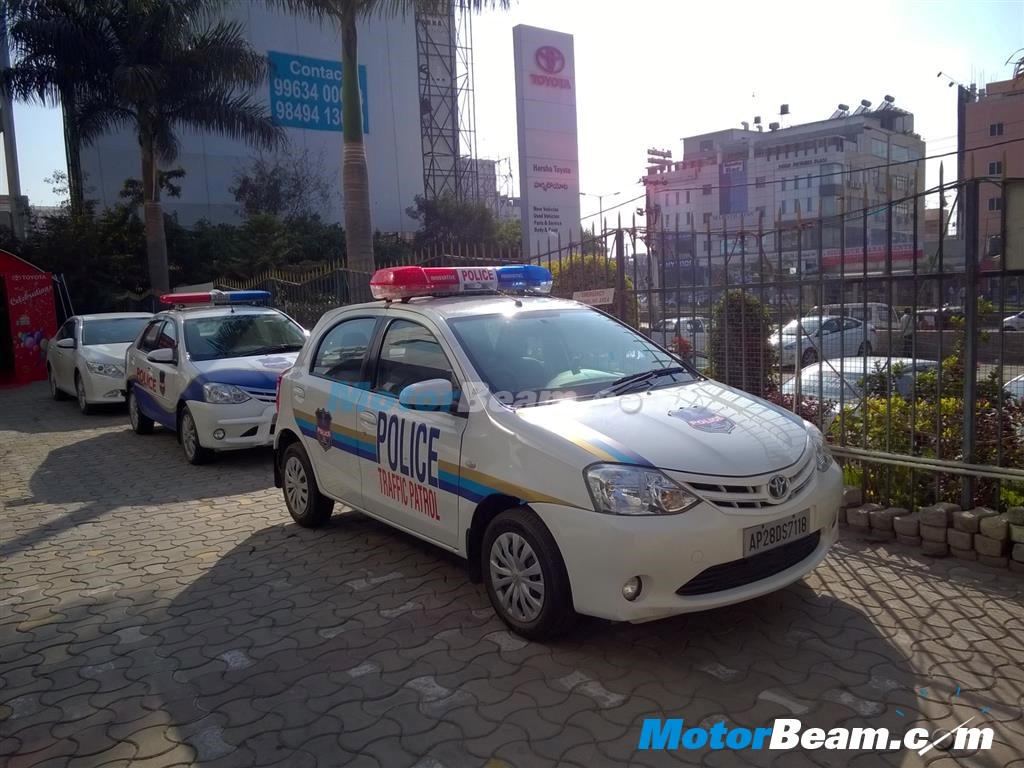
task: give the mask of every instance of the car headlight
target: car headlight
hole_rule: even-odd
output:
[[[656,515],[681,513],[699,503],[698,498],[658,470],[629,465],[607,464],[595,464],[585,469],[583,474],[596,511],[607,514],[624,515]]]
[[[804,425],[808,432],[815,451],[816,464],[818,471],[824,471],[828,469],[832,466],[834,459],[821,431],[816,426],[805,420]]]
[[[124,378],[124,371],[123,367],[117,364],[88,361],[86,363],[88,371],[93,374],[116,378]]]
[[[244,402],[250,399],[250,396],[242,389],[234,385],[215,383],[208,383],[203,385],[204,400],[209,403],[220,404],[235,404]]]

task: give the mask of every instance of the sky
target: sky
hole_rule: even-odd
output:
[[[1006,79],[1012,68],[1004,62],[1024,45],[1024,0],[917,0],[845,3],[805,2],[638,0],[622,3],[581,0],[513,0],[509,11],[486,11],[473,19],[477,156],[504,159],[513,179],[503,191],[518,195],[512,27],[521,23],[574,34],[581,191],[604,196],[605,216],[630,215],[636,204],[612,207],[643,192],[637,181],[644,171],[647,147],[669,149],[681,157],[681,137],[734,127],[760,114],[765,124],[777,119],[788,125],[827,118],[841,102],[853,106],[866,98],[878,105],[886,93],[895,96],[895,105],[915,113],[915,129],[926,140],[928,156],[956,149],[956,90],[936,74],[941,71],[964,84]],[[14,107],[23,191],[33,204],[52,204],[57,201],[45,179],[65,164],[59,111],[20,103]],[[597,197],[584,196],[581,211],[585,217],[598,211]],[[929,162],[929,187],[938,182],[938,163]],[[779,104],[789,104],[789,118],[778,118]],[[952,178],[955,162],[946,160],[946,178]]]

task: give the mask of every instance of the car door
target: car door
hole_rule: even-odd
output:
[[[367,510],[415,533],[454,549],[458,546],[459,533],[457,485],[463,434],[467,418],[452,407],[430,411],[408,409],[398,404],[399,393],[407,386],[422,381],[443,378],[449,380],[455,390],[459,390],[459,381],[449,355],[433,330],[418,320],[402,318],[391,320],[383,330],[382,338],[373,361],[375,370],[372,391],[359,412],[359,426],[364,440],[373,440],[377,462],[361,461],[364,503]]]
[[[819,330],[816,341],[820,351],[822,358],[829,358],[839,356],[842,346],[840,320],[833,318],[829,318],[823,322]]]
[[[368,352],[378,321],[377,316],[350,316],[342,319],[322,334],[311,358],[309,373],[292,387],[293,412],[303,437],[305,449],[317,470],[318,481],[327,494],[356,507],[363,507],[360,463],[370,464],[375,456],[375,442],[359,431],[358,420],[359,403],[366,397],[369,387],[369,375],[366,370]]]
[[[860,354],[863,342],[867,339],[867,332],[868,324],[853,318],[847,317],[841,319],[842,327],[842,334],[836,337],[842,340],[842,348],[836,352],[836,356],[848,357],[849,356]]]
[[[62,339],[70,339],[74,341],[74,348],[63,348],[57,343],[55,351],[54,371],[58,387],[67,392],[74,392],[74,381],[75,357],[78,351],[79,339],[78,329],[80,321],[76,316],[68,319],[62,327],[57,337],[58,342]]]
[[[163,411],[176,417],[178,401],[186,383],[180,369],[180,364],[182,355],[179,351],[179,332],[176,318],[168,317],[160,327],[155,339],[153,351],[161,349],[171,349],[174,353],[174,359],[168,363],[147,362],[155,386],[154,396]]]
[[[147,360],[148,354],[157,349],[163,326],[167,320],[166,316],[156,316],[145,328],[136,344],[129,349],[126,361],[126,375],[134,390],[139,409],[144,415],[171,429],[175,429],[176,421],[174,411],[168,412],[159,391],[159,382],[153,364]]]

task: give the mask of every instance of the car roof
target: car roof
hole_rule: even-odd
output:
[[[883,356],[851,356],[851,357],[831,359],[812,364],[801,369],[801,373],[813,373],[817,370],[823,370],[838,375],[842,373],[850,374],[863,373],[867,371],[873,371],[877,365],[883,369],[888,367],[890,363],[894,366],[899,366],[921,370],[938,367],[938,361],[900,357],[890,358]]]
[[[148,319],[153,317],[153,313],[143,312],[112,312],[110,313],[95,313],[79,315],[77,317],[85,322],[100,320],[137,319]]]
[[[183,307],[177,307],[163,310],[158,314],[178,316],[185,318],[208,318],[232,315],[284,315],[280,311],[273,308],[250,305],[207,305]]]
[[[575,301],[551,297],[524,295],[478,295],[412,298],[407,303],[379,301],[341,307],[327,313],[332,316],[371,308],[377,310],[392,308],[406,310],[440,319],[480,315],[497,314],[506,311],[511,303],[518,302],[517,312],[526,312],[546,310],[585,310],[593,308]]]

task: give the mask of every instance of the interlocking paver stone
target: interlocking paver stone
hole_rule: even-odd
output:
[[[527,642],[497,621],[483,591],[452,558],[357,514],[338,515],[324,530],[302,530],[292,524],[271,481],[268,451],[224,455],[204,469],[188,466],[172,435],[134,436],[120,411],[81,418],[72,404],[48,402],[45,385],[0,392],[0,763],[8,764],[173,766],[417,766],[428,768],[701,764],[728,767],[733,754],[636,751],[644,717],[684,717],[689,724],[717,718],[755,728],[776,717],[796,717],[821,728],[878,721],[901,728],[896,708],[915,721],[945,724],[955,711],[946,702],[957,684],[970,705],[990,706],[999,747],[987,755],[987,766],[1014,760],[1007,746],[1024,742],[1020,692],[1023,684],[1024,582],[1006,569],[1010,524],[1024,526],[1024,516],[962,513],[947,504],[917,516],[862,508],[867,523],[916,545],[923,528],[956,525],[951,536],[927,530],[936,551],[966,543],[1000,571],[957,560],[927,560],[907,549],[844,539],[816,572],[781,592],[735,607],[633,627],[588,620],[557,644]],[[820,751],[750,758],[752,766],[877,764]],[[945,701],[921,701],[924,685],[949,690]]]

